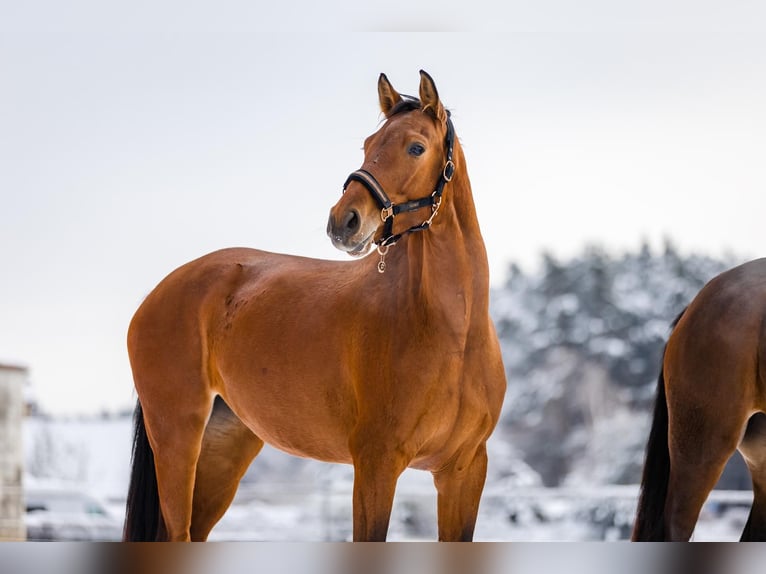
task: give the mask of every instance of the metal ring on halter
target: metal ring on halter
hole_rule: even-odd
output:
[[[385,257],[390,247],[390,244],[378,244],[376,247],[377,251],[380,255],[380,259],[377,265],[377,269],[380,274],[384,273],[386,269]]]
[[[442,176],[446,182],[450,182],[453,176],[455,171],[455,166],[454,162],[449,158],[444,167]]]

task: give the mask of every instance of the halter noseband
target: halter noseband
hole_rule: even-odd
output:
[[[362,184],[369,192],[381,208],[380,217],[384,223],[383,234],[375,243],[381,258],[377,268],[380,273],[385,272],[385,263],[384,258],[389,248],[407,234],[428,229],[437,213],[441,204],[442,196],[446,184],[451,181],[454,175],[455,167],[453,160],[454,138],[454,130],[449,111],[447,111],[445,146],[446,152],[446,162],[433,192],[428,196],[398,204],[394,204],[390,199],[374,176],[369,172],[362,169],[352,172],[348,177],[343,186],[344,193],[350,181],[356,181]],[[431,207],[432,211],[430,216],[424,221],[397,234],[393,234],[393,224],[395,216],[401,213],[415,211],[427,207]]]

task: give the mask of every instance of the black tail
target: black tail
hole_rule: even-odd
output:
[[[163,539],[165,530],[160,508],[154,457],[146,432],[141,404],[138,401],[134,414],[134,433],[131,476],[127,498],[126,515],[123,536],[124,541],[155,541]]]
[[[664,513],[670,474],[670,457],[668,445],[668,414],[663,367],[665,350],[663,350],[654,409],[652,426],[647,444],[636,517],[632,534],[632,541],[664,541],[666,537],[664,522]],[[684,314],[684,309],[672,323],[673,329]]]

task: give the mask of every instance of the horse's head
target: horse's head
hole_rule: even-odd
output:
[[[372,244],[387,245],[394,243],[402,233],[415,228],[426,229],[441,203],[441,192],[453,174],[452,149],[454,135],[448,113],[441,103],[432,78],[422,70],[418,99],[400,95],[392,86],[384,74],[380,75],[378,83],[379,101],[386,120],[379,129],[364,141],[364,160],[360,169],[350,175],[344,187],[344,194],[330,211],[327,232],[335,247],[354,256],[366,254]]]

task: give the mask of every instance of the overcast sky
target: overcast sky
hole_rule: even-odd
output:
[[[130,2],[123,10],[105,2],[7,2],[0,13],[0,362],[28,365],[34,390],[46,411],[68,413],[127,407],[135,400],[125,347],[125,332],[132,313],[157,282],[178,265],[217,248],[238,245],[317,257],[341,258],[324,234],[327,215],[347,174],[360,166],[362,141],[379,126],[376,80],[383,71],[400,92],[417,94],[419,68],[431,73],[463,143],[495,284],[500,284],[510,260],[531,268],[545,249],[564,259],[594,241],[616,251],[637,248],[644,239],[658,250],[667,236],[681,249],[718,255],[729,251],[744,259],[764,255],[766,195],[766,4],[762,2],[571,2],[566,0],[514,3],[481,12],[481,2],[451,10],[442,2],[393,2],[372,10],[349,0],[314,3],[309,11],[290,4],[242,2]]]

